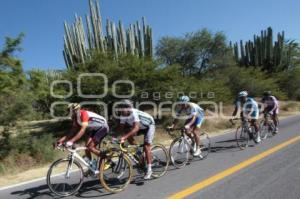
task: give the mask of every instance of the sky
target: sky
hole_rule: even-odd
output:
[[[287,38],[300,41],[300,0],[286,0],[282,1],[278,0],[99,0],[101,9],[101,13],[103,20],[108,18],[114,21],[121,19],[126,27],[131,23],[141,19],[142,15],[146,17],[147,21],[153,28],[154,44],[163,36],[182,36],[188,32],[193,32],[203,28],[207,28],[213,32],[220,31],[224,32],[227,36],[228,40],[235,42],[241,39],[246,40],[252,39],[254,34],[258,34],[261,30],[271,26],[276,33],[284,30]],[[82,17],[89,12],[88,5],[88,0],[0,0],[0,44],[2,48],[6,36],[13,37],[17,36],[22,31],[26,35],[22,44],[23,51],[16,54],[22,61],[24,69],[29,70],[34,68],[47,69],[65,69],[65,63],[62,55],[64,30],[63,25],[64,20],[72,24],[75,13]]]

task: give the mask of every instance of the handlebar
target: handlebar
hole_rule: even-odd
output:
[[[64,142],[64,143],[60,145],[56,145],[55,148],[55,149],[64,151],[67,150],[71,152],[74,152],[82,150],[86,150],[88,148],[86,147],[80,147],[80,146],[78,147],[75,145],[74,144],[71,146],[70,147],[66,146],[66,142]]]

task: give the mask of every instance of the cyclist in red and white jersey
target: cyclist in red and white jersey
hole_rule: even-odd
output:
[[[64,136],[57,141],[57,146],[62,145],[65,141],[68,148],[76,142],[87,132],[89,137],[86,143],[87,150],[86,151],[86,155],[91,161],[91,152],[100,157],[100,152],[97,148],[97,145],[100,144],[103,139],[109,132],[109,128],[107,122],[105,118],[93,112],[82,109],[81,108],[80,104],[74,103],[69,105],[69,107],[72,111],[72,125],[71,134]]]

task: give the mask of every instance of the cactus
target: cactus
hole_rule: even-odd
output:
[[[234,58],[240,65],[245,66],[256,66],[254,67],[260,66],[263,70],[272,71],[277,71],[280,66],[283,62],[283,58],[289,56],[285,56],[284,53],[285,43],[284,32],[277,34],[277,40],[273,43],[273,31],[271,27],[266,30],[261,31],[260,35],[254,35],[253,41],[249,41],[245,43],[245,47],[242,40],[240,42],[240,51],[239,48],[238,43],[235,43],[233,47]],[[284,61],[288,63],[288,58]],[[289,52],[286,53],[289,54]]]
[[[146,20],[143,16],[142,21],[142,29],[138,21],[134,24],[129,26],[126,30],[120,20],[117,26],[107,18],[106,27],[106,35],[104,35],[103,28],[103,24],[101,16],[99,2],[96,0],[89,0],[89,10],[90,14],[85,16],[86,29],[85,30],[82,18],[75,15],[75,22],[71,25],[64,21],[65,36],[64,34],[64,47],[63,54],[66,65],[68,69],[76,69],[77,64],[84,63],[91,58],[91,52],[95,51],[103,53],[111,53],[116,60],[117,60],[120,55],[128,53],[141,57],[152,57],[153,53],[153,49],[152,30],[150,26],[146,24]]]

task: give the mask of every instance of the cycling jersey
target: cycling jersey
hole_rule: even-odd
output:
[[[140,110],[132,108],[131,111],[132,111],[130,115],[128,116],[121,116],[120,120],[120,124],[126,124],[132,126],[135,122],[139,122],[140,125],[139,126],[140,130],[139,130],[138,134],[144,134],[144,142],[150,144],[152,144],[154,138],[155,130],[155,123],[153,117],[149,114],[145,112],[140,111]]]
[[[184,108],[177,110],[176,111],[176,116],[179,117],[180,115],[184,115],[188,117],[188,119],[193,118],[191,117],[197,116],[204,117],[204,110],[197,104],[190,102],[188,103],[186,104],[188,104],[188,108]]]
[[[244,116],[246,116],[252,119],[258,119],[259,117],[259,108],[257,103],[253,98],[247,97],[246,101],[243,105],[242,102],[239,100],[238,99],[235,103],[235,106],[238,108],[242,108],[242,113],[243,111]]]
[[[269,112],[271,114],[278,114],[279,110],[279,103],[277,99],[273,96],[268,96],[270,97],[263,97],[262,99],[262,103],[264,103],[265,107],[265,111]]]
[[[197,104],[190,102],[188,104],[188,108],[184,109],[184,108],[177,110],[176,113],[177,117],[178,117],[183,114],[188,117],[185,123],[186,124],[190,123],[193,117],[196,117],[194,123],[191,125],[199,128],[200,128],[202,123],[203,123],[204,117],[204,110]]]
[[[131,114],[128,116],[121,116],[120,119],[120,124],[127,124],[131,126],[133,126],[133,123],[138,122],[140,123],[140,129],[145,129],[149,127],[150,125],[154,125],[155,123],[153,117],[149,114],[145,112],[143,112],[137,109],[133,108],[131,110]]]
[[[79,115],[74,115],[73,120],[74,121],[76,125],[81,126],[82,123],[84,122],[88,122],[88,124],[87,128],[97,128],[107,126],[107,122],[105,118],[95,113],[85,110],[82,109],[78,114]]]

